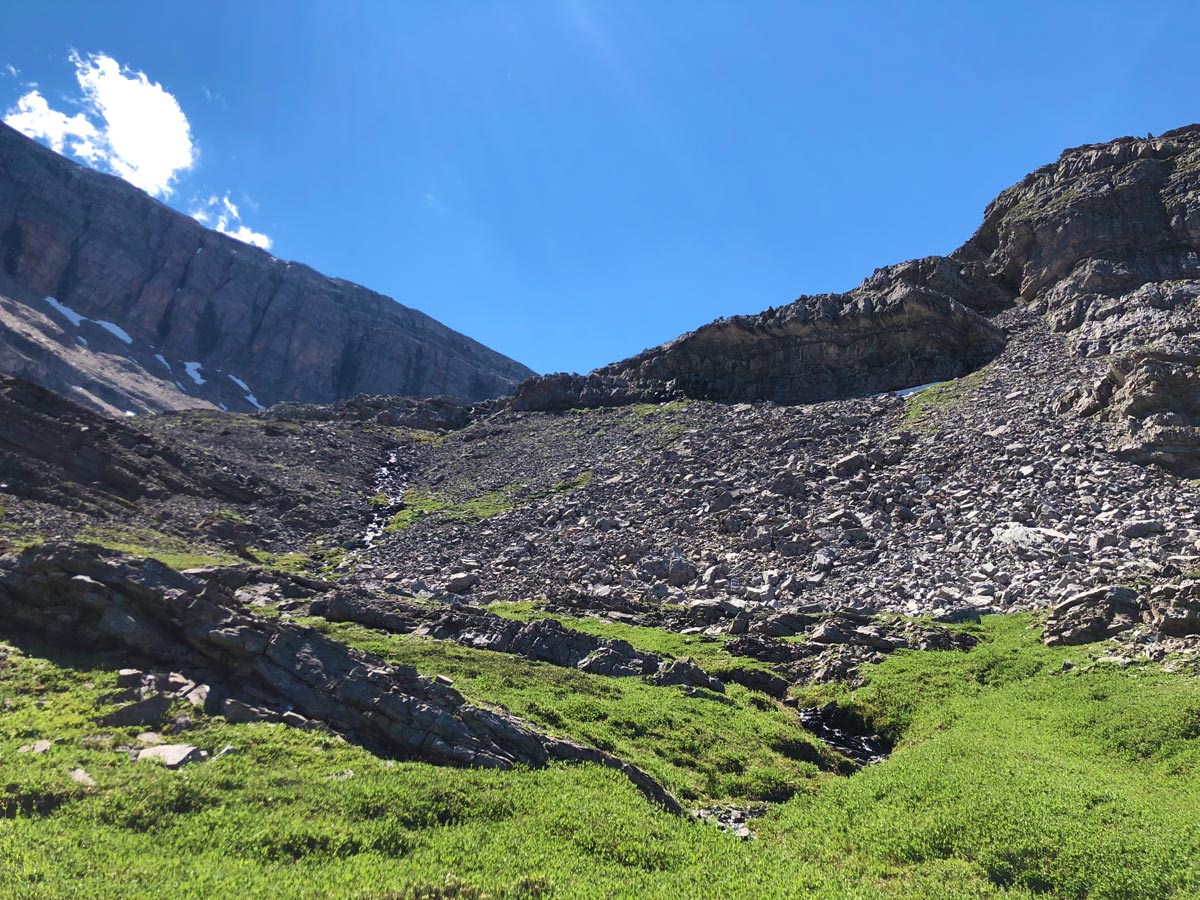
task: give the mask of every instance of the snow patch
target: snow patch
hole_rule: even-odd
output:
[[[154,357],[157,360],[169,371],[173,371],[170,365],[163,355],[159,354],[155,354]]]
[[[63,316],[72,322],[77,328],[86,318],[65,305],[58,302],[55,298],[47,296],[44,300]]]
[[[938,382],[933,382],[903,389],[894,392],[897,397],[906,397],[910,395],[926,389],[932,387],[945,383],[940,381]]]
[[[76,337],[77,341],[85,347],[89,346],[88,342],[83,336],[77,335]]]
[[[202,385],[206,383],[204,378],[198,373],[202,367],[202,363],[195,361],[191,362],[185,362],[185,368],[188,374],[197,385]]]
[[[121,328],[113,323],[101,320],[94,320],[95,323],[122,341],[127,344],[132,344],[133,340],[131,336]]]
[[[246,393],[244,399],[260,411],[266,409],[259,402],[251,390],[247,383],[242,380],[235,375],[229,374],[228,377]]]
[[[228,410],[227,406],[223,403],[219,403],[218,405],[221,410],[227,412],[228,412]]]

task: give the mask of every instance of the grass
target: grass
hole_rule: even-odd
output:
[[[250,548],[247,552],[258,564],[266,568],[281,572],[301,574],[313,571],[317,564],[309,554],[298,552],[276,553]]]
[[[414,488],[409,488],[406,492],[404,498],[405,508],[399,511],[390,518],[384,530],[390,532],[400,531],[412,526],[422,519],[445,509],[449,504],[424,493]]]
[[[396,663],[416,666],[420,672],[449,676],[463,695],[479,703],[498,705],[554,731],[614,753],[645,769],[683,799],[784,800],[818,773],[818,762],[832,769],[838,762],[800,727],[795,713],[778,703],[731,684],[725,696],[705,692],[689,696],[677,688],[654,687],[638,678],[609,678],[493,652],[405,635],[392,635],[349,623],[330,623],[317,619],[305,621],[338,639]]]
[[[446,440],[447,435],[440,434],[434,431],[411,428],[402,426],[392,429],[393,434],[402,442],[410,442],[425,445],[437,445]]]
[[[389,763],[331,736],[268,725],[231,725],[202,717],[181,737],[212,752],[230,743],[237,752],[174,772],[132,761],[112,748],[132,742],[138,729],[102,729],[97,699],[115,685],[116,659],[59,656],[36,646],[12,653],[0,679],[0,896],[19,898],[212,898],[607,897],[891,898],[1072,898],[1076,900],[1137,900],[1196,897],[1200,884],[1200,684],[1146,664],[1123,669],[1084,662],[1102,648],[1043,648],[1028,616],[985,617],[979,646],[968,653],[899,652],[872,669],[860,690],[813,689],[808,699],[837,697],[862,709],[901,740],[894,756],[851,777],[817,776],[755,824],[758,840],[743,843],[708,826],[657,811],[618,774],[586,765],[506,772],[446,769],[413,762]],[[497,662],[425,640],[383,641],[381,647],[433,672],[444,671],[465,691],[518,704],[543,703],[573,729],[590,706],[646,728],[640,736],[609,722],[623,748],[645,760],[670,747],[687,720],[658,733],[654,716],[684,716],[676,701],[702,706],[678,691],[637,685],[636,679],[556,682],[551,671],[493,654]],[[761,753],[767,710],[756,721],[747,711],[702,717],[719,737],[675,766],[682,774],[723,752]],[[15,749],[45,736],[56,742],[45,755],[18,754]],[[84,789],[68,776],[72,768],[83,767],[98,785]]]
[[[94,543],[109,549],[140,557],[154,558],[177,570],[214,566],[244,565],[246,560],[235,555],[150,529],[137,527],[109,528],[92,526],[80,533],[79,540]],[[277,553],[251,548],[246,551],[252,560],[265,568],[281,572],[301,574],[314,572],[328,574],[345,558],[345,550],[339,547],[323,548],[314,546],[310,553],[295,552]],[[44,542],[45,538],[38,536],[18,544],[16,549],[23,549]]]
[[[523,482],[514,482],[497,489],[466,498],[457,500],[413,487],[408,488],[403,498],[404,507],[391,517],[384,531],[393,532],[403,530],[428,517],[437,516],[447,521],[463,523],[476,523],[501,513],[510,511],[521,504],[556,494],[569,493],[582,489],[594,480],[594,472],[586,470],[571,478],[557,482],[547,490],[531,490]]]
[[[93,526],[84,530],[79,536],[80,540],[98,544],[109,549],[141,557],[152,557],[177,570],[210,566],[238,565],[244,561],[235,556],[147,528],[126,527],[118,529]]]
[[[933,413],[946,409],[954,405],[962,398],[970,394],[980,386],[986,373],[987,366],[960,378],[926,388],[909,395],[906,399],[907,404],[905,416],[906,421],[912,423],[920,423]]]
[[[635,404],[630,407],[631,412],[639,417],[644,418],[662,413],[671,413],[680,412],[686,409],[691,401],[685,400],[676,400],[658,404],[647,403],[639,404]]]
[[[550,493],[555,494],[572,493],[585,487],[592,483],[594,479],[594,472],[589,469],[582,472],[572,478],[559,481],[554,483],[551,488]]]
[[[655,449],[666,449],[678,441],[687,432],[687,427],[680,423],[673,423],[661,427],[654,443]]]

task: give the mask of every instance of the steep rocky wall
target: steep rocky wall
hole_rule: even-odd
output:
[[[988,207],[982,227],[953,257],[958,261],[979,266],[1067,337],[1069,346],[1082,357],[1111,357],[1108,373],[1099,385],[1074,391],[1062,404],[1086,415],[1102,414],[1114,423],[1112,450],[1132,460],[1159,464],[1191,477],[1200,471],[1200,422],[1194,393],[1200,381],[1200,354],[1195,337],[1200,331],[1200,126],[1192,125],[1156,137],[1128,138],[1066,150],[1057,162],[1040,168],[1003,193]]]
[[[1196,292],[1193,288],[1200,275],[1200,126],[1192,125],[1152,138],[1128,138],[1066,150],[1057,162],[1040,168],[1000,194],[986,210],[983,224],[969,241],[952,256],[960,262],[982,264],[990,276],[1048,318],[1054,329],[1071,332],[1080,351],[1093,356],[1145,346],[1173,326],[1163,311],[1194,316]]]
[[[879,393],[961,376],[987,362],[1004,347],[1003,333],[963,302],[978,300],[978,306],[994,306],[997,290],[988,282],[978,282],[970,268],[936,256],[881,270],[849,294],[803,297],[788,306],[755,315],[722,319],[634,357],[598,370],[598,375],[669,384],[687,397],[732,402],[769,400],[785,404],[806,403]]]
[[[1045,316],[1053,329],[1069,333],[1069,347],[1084,357],[1171,347],[1200,330],[1200,126],[1188,126],[1154,138],[1128,138],[1072,149],[1002,193],[986,210],[983,225],[952,257],[929,257],[881,269],[849,293],[803,297],[784,307],[718,321],[584,377],[549,376],[522,384],[513,399],[517,408],[550,410],[571,405],[609,405],[682,396],[721,401],[770,400],[785,404],[830,400],[893,390],[961,376],[991,359],[1003,348],[1003,335],[984,317],[1018,302]]]
[[[357,285],[321,275],[306,266],[279,260],[263,251],[203,227],[119,179],[82,168],[0,124],[0,272],[35,297],[49,296],[85,317],[117,324],[143,349],[243,379],[264,406],[283,400],[329,402],[359,393],[454,396],[472,400],[505,395],[531,371],[416,311]],[[184,376],[181,391],[201,387]]]

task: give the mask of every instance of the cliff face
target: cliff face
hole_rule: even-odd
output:
[[[1083,415],[1098,415],[1114,425],[1109,446],[1115,453],[1140,462],[1155,462],[1191,478],[1200,472],[1200,276],[1200,126],[1192,125],[1155,137],[1123,139],[1066,150],[1056,163],[1040,168],[1003,193],[988,207],[982,227],[954,256],[961,261],[974,261],[1065,336],[1069,346],[1079,357],[1107,358],[1107,372],[1096,385],[1079,385],[1061,403]]]
[[[1046,318],[1053,329],[1068,333],[1078,352],[1092,357],[1139,348],[1195,332],[1197,283],[1200,278],[1200,126],[1192,125],[1152,138],[1128,138],[1066,150],[1055,164],[1045,165],[1002,193],[986,210],[983,224],[972,238],[952,256],[959,262],[981,265],[991,279]]]
[[[950,257],[931,257],[881,269],[849,293],[802,297],[786,306],[756,315],[722,319],[638,355],[602,368],[578,384],[548,376],[520,387],[515,400],[532,408],[556,408],[596,395],[601,403],[618,403],[628,396],[654,397],[663,390],[694,398],[729,401],[771,400],[782,403],[806,403],[889,391],[960,376],[993,358],[1004,345],[1004,336],[988,318],[1015,303],[1044,316],[1053,330],[1067,333],[1068,347],[1085,358],[1145,350],[1167,354],[1175,363],[1200,356],[1200,126],[1192,125],[1149,139],[1128,138],[1072,149],[1002,193],[987,209],[982,227]],[[1134,362],[1115,362],[1111,381],[1121,383]],[[1128,431],[1137,432],[1141,418],[1114,413]],[[1150,409],[1126,398],[1125,409]]]
[[[881,270],[849,294],[804,297],[785,307],[760,314],[723,319],[639,355],[600,370],[603,375],[673,383],[684,394],[693,398],[739,402],[768,399],[780,403],[807,403],[883,392],[958,377],[989,361],[1004,345],[1003,332],[959,301],[990,290],[973,284],[970,273],[943,258],[928,258]]]
[[[73,389],[95,407],[133,411],[224,404],[235,411],[285,400],[329,402],[363,392],[420,396],[444,394],[472,400],[504,395],[532,371],[425,316],[363,287],[323,275],[207,229],[119,179],[84,169],[0,124],[0,346],[0,363],[5,371],[38,380],[57,390]]]

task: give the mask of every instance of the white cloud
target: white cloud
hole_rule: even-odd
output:
[[[70,58],[76,68],[76,76],[84,96],[84,108],[103,118],[105,125],[102,132],[103,144],[95,147],[95,152],[105,158],[116,174],[155,195],[170,196],[172,182],[179,173],[192,167],[196,155],[189,123],[176,99],[159,84],[150,82],[144,73],[130,71],[105,54],[94,54],[84,58],[73,52]]]
[[[13,78],[18,78],[20,73],[18,69],[10,63],[6,63],[4,67],[5,71]]]
[[[189,214],[200,223],[249,244],[265,249],[270,249],[273,241],[265,234],[254,231],[242,222],[239,209],[227,193],[220,197],[214,194],[202,199],[198,198],[193,201]]]
[[[70,56],[82,94],[78,102],[81,112],[71,116],[52,108],[38,90],[27,91],[5,115],[5,122],[33,138],[46,140],[57,153],[65,149],[91,166],[112,172],[156,196],[169,197],[176,177],[192,167],[197,156],[188,121],[174,96],[139,72],[133,72],[105,54],[93,54],[83,57],[73,51]]]
[[[95,142],[99,137],[99,132],[83,113],[70,117],[49,107],[47,102],[36,89],[20,97],[16,106],[6,112],[5,123],[29,136],[46,140],[54,151],[62,153],[68,139],[73,140],[69,151],[92,164],[99,152]]]
[[[198,156],[187,118],[175,97],[143,73],[130,70],[103,52],[82,56],[72,50],[70,56],[82,96],[67,99],[68,107],[81,110],[72,116],[52,108],[33,83],[24,85],[27,90],[5,114],[4,122],[30,137],[45,141],[55,152],[66,152],[94,168],[117,175],[158,197],[169,197],[179,176],[192,168]],[[254,246],[270,249],[272,239],[244,224],[238,207],[228,193],[193,199],[189,214],[199,222]],[[206,97],[225,106],[224,98],[203,88]],[[17,70],[9,64],[6,68],[16,78]]]
[[[224,97],[219,93],[210,90],[207,85],[202,85],[202,90],[206,99],[211,103],[215,103],[227,110],[229,107]]]

